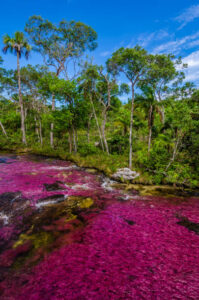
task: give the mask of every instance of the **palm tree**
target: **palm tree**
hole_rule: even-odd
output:
[[[10,35],[5,35],[3,39],[4,46],[3,51],[5,54],[9,51],[17,56],[17,64],[18,84],[18,94],[20,107],[21,113],[21,121],[22,141],[25,145],[26,143],[25,122],[25,117],[24,113],[23,100],[21,90],[21,84],[20,65],[19,60],[23,54],[25,55],[26,59],[28,59],[31,48],[31,47],[28,43],[23,33],[23,32],[16,31],[13,37],[8,36]]]

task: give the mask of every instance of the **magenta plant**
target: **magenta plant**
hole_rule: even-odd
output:
[[[183,217],[195,224],[199,223],[199,202],[197,198],[183,199],[169,199],[158,197],[141,197],[131,194],[128,201],[121,201],[124,196],[118,190],[107,190],[102,187],[100,176],[87,173],[86,171],[72,167],[72,164],[60,161],[52,161],[35,162],[22,158],[9,165],[1,164],[0,176],[2,180],[0,184],[0,194],[21,191],[21,199],[10,212],[10,222],[1,228],[0,235],[6,246],[3,250],[0,257],[0,266],[10,268],[0,285],[2,299],[18,299],[22,300],[51,299],[94,299],[98,300],[119,299],[198,299],[199,291],[199,234],[179,224],[179,220]],[[63,215],[49,224],[43,224],[42,230],[48,233],[60,232],[59,236],[48,253],[35,264],[27,266],[16,271],[11,267],[16,259],[31,247],[27,240],[15,249],[13,246],[23,229],[24,220],[19,218],[17,211],[26,212],[28,205],[32,207],[33,211],[38,211],[37,204],[46,200],[40,200],[58,194],[65,195],[65,197],[76,196],[93,199],[94,204],[86,209],[77,208],[71,211],[76,217],[67,223]],[[63,189],[59,191],[48,191],[44,188],[44,184],[52,184],[59,181]],[[42,246],[36,248],[37,254],[41,251]],[[46,208],[39,208],[40,212]]]

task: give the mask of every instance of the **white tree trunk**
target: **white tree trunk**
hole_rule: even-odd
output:
[[[54,124],[52,121],[51,125],[50,136],[50,144],[53,149],[54,146],[54,136],[53,132],[54,128]],[[52,111],[55,111],[55,97],[53,93],[52,98]]]
[[[0,126],[2,129],[3,133],[7,138],[7,134],[5,129],[1,121],[0,122]]]
[[[25,118],[24,111],[23,100],[21,92],[21,82],[20,69],[19,58],[19,54],[17,51],[17,64],[18,80],[18,91],[19,101],[21,113],[21,123],[22,139],[22,143],[26,145],[27,144],[26,141],[25,124]]]
[[[129,168],[132,169],[132,133],[133,121],[134,105],[134,86],[132,83],[132,97],[131,110],[130,123],[130,127],[129,142]]]
[[[41,119],[39,122],[39,129],[40,139],[41,147],[43,145],[43,141],[42,130]]]
[[[103,117],[102,130],[102,134],[105,147],[107,153],[109,154],[109,150],[108,145],[106,138],[105,131],[106,124],[107,114],[107,109],[105,108],[103,113]]]
[[[149,114],[148,124],[149,128],[148,144],[148,153],[150,152],[151,144],[152,130],[152,119],[153,107],[154,106],[150,105]]]
[[[92,100],[92,96],[90,94],[90,101],[92,106],[93,112],[96,122],[97,126],[100,139],[101,147],[102,145],[102,149],[104,152],[104,146],[101,132],[99,124],[95,110],[94,104]]]

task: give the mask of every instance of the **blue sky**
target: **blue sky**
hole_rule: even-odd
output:
[[[130,47],[139,44],[144,47],[150,52],[155,53],[173,53],[178,56],[182,56],[183,60],[189,64],[187,72],[187,80],[193,81],[199,86],[199,1],[189,0],[121,0],[103,0],[99,1],[91,0],[9,0],[1,2],[0,35],[2,36],[6,33],[11,34],[18,30],[22,31],[29,16],[36,14],[48,19],[53,22],[58,23],[61,19],[81,21],[93,27],[98,32],[98,48],[90,55],[94,57],[94,62],[100,64],[104,63],[109,57],[111,53],[120,47]],[[16,68],[16,58],[9,55],[6,56],[1,54],[4,60],[4,66],[11,68]],[[34,64],[41,62],[40,56],[32,53],[28,63]],[[28,64],[25,60],[22,60],[22,65]],[[0,48],[3,47],[1,38]]]

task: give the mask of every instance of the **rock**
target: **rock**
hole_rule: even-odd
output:
[[[112,176],[114,179],[125,180],[132,180],[138,177],[140,174],[135,171],[133,171],[128,168],[120,168],[122,169],[118,169],[117,172],[112,175]]]
[[[0,159],[0,163],[5,164],[12,164],[13,163],[12,160],[11,162],[9,158],[5,157],[1,157]]]
[[[0,194],[0,208],[1,212],[7,214],[7,213],[11,213],[14,214],[17,210],[24,209],[24,207],[26,207],[29,202],[26,198],[22,196],[21,192],[20,191],[18,192],[6,192],[2,194]]]
[[[66,189],[59,184],[64,184],[62,182],[58,181],[55,182],[51,184],[44,184],[44,186],[47,192],[48,191],[54,191],[58,190],[62,190]]]

